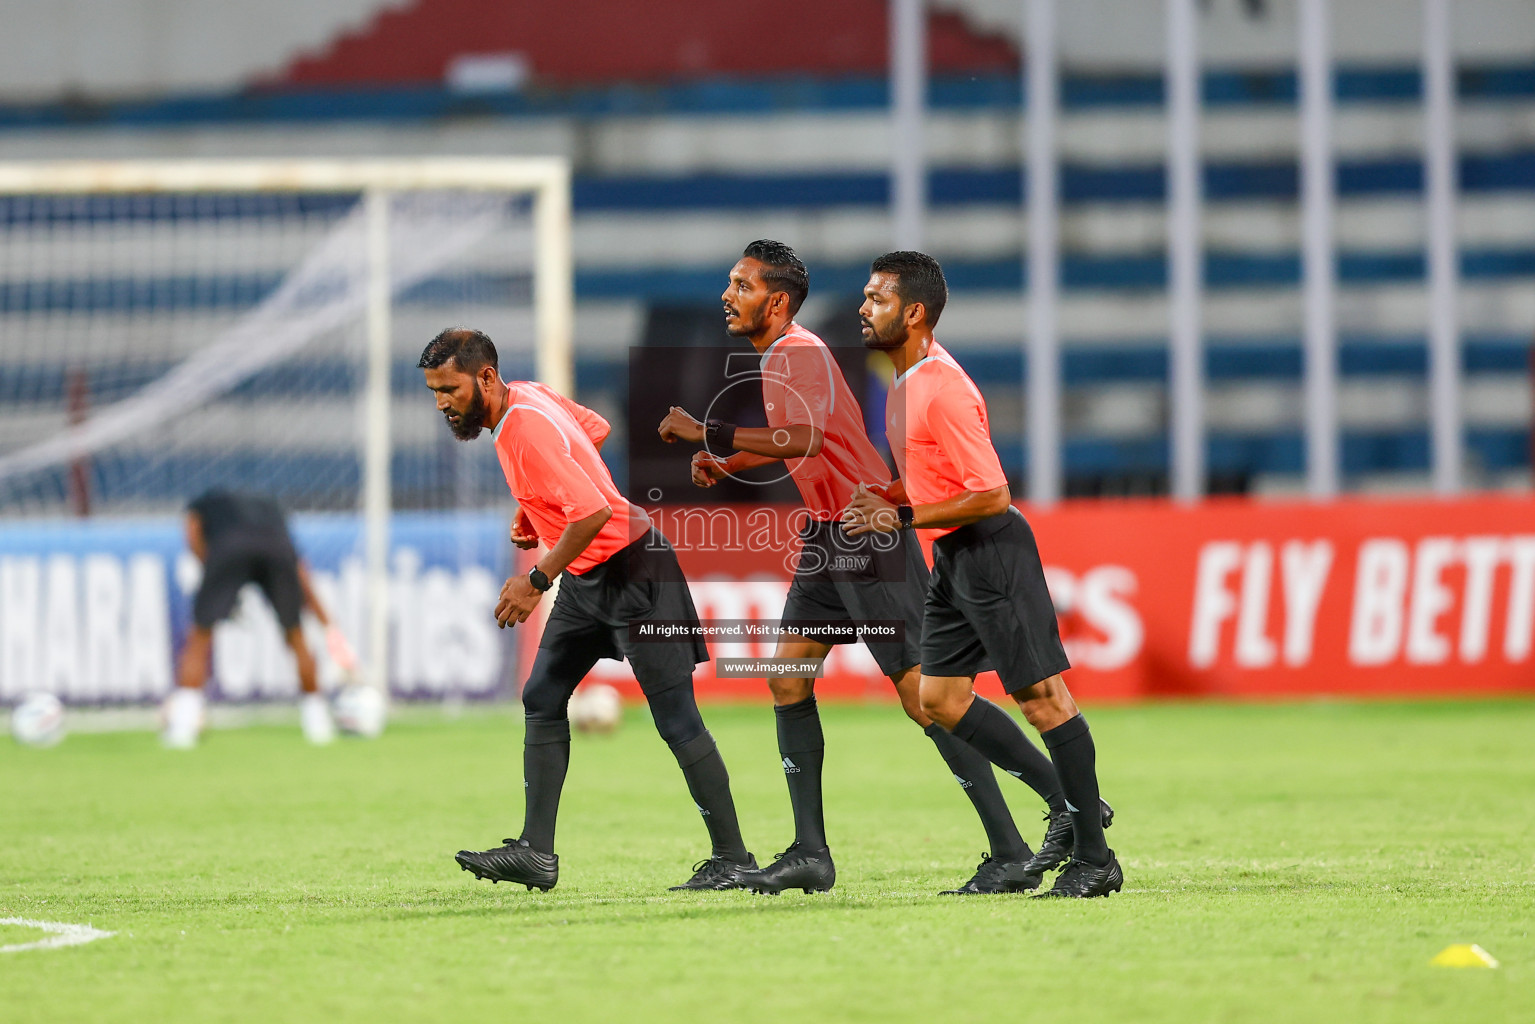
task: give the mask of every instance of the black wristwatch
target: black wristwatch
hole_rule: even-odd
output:
[[[913,528],[915,515],[913,506],[904,504],[897,506],[897,512],[900,525],[903,528]]]
[[[705,425],[705,442],[710,454],[729,453],[734,450],[733,440],[737,425],[716,419],[709,419]]]
[[[552,582],[548,575],[536,566],[531,569],[528,575],[529,582],[535,590],[542,592],[546,592],[552,587]]]

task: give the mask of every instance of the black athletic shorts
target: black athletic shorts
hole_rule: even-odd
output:
[[[1069,669],[1034,535],[1021,513],[1011,508],[997,515],[955,530],[935,540],[933,572],[926,601],[921,649],[923,673],[930,676],[969,676],[994,668],[1010,694]]]
[[[699,622],[689,589],[671,545],[655,529],[583,574],[564,573],[538,646],[556,651],[567,645],[577,645],[593,664],[597,659],[627,660],[646,695],[690,683],[694,666],[710,659],[702,637],[662,641],[638,640],[631,635],[631,625],[653,620],[668,620],[697,626]]]
[[[231,614],[242,586],[255,582],[264,592],[284,631],[299,626],[304,596],[298,573],[298,557],[287,535],[246,534],[228,535],[209,548],[200,587],[193,602],[193,620],[198,627],[210,629]]]
[[[929,575],[920,544],[910,529],[890,534],[846,535],[839,522],[811,521],[802,529],[800,561],[789,591],[782,617],[783,623],[806,622],[818,624],[883,620],[903,622],[904,629],[900,640],[865,642],[883,673],[890,675],[919,664],[924,602]]]

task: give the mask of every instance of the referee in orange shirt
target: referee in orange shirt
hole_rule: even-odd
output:
[[[921,647],[920,704],[929,717],[1015,776],[1039,754],[1009,714],[973,692],[975,674],[992,667],[1046,745],[1061,783],[1060,807],[1053,806],[1046,842],[1035,856],[1036,867],[1052,869],[1069,854],[1069,861],[1045,896],[1085,898],[1109,895],[1123,887],[1123,872],[1103,833],[1112,814],[1100,800],[1092,736],[1061,675],[1069,667],[1032,529],[1011,502],[1008,486],[991,442],[985,402],[974,383],[932,335],[947,298],[947,286],[938,261],[920,252],[891,252],[874,260],[860,311],[865,345],[888,354],[897,373],[887,405],[887,432],[906,498],[897,505],[862,487],[843,513],[850,534],[920,528],[936,533]]]
[[[558,882],[558,858],[554,851],[555,822],[570,755],[569,697],[598,659],[628,660],[646,697],[656,728],[673,752],[709,834],[713,850],[676,889],[733,889],[738,871],[757,866],[742,841],[725,764],[699,713],[692,684],[694,666],[709,656],[699,637],[638,643],[630,626],[653,619],[698,627],[696,612],[674,551],[644,513],[620,494],[597,450],[610,431],[604,418],[538,382],[501,380],[495,346],[484,333],[466,328],[449,328],[429,342],[418,363],[454,436],[467,442],[489,427],[507,484],[520,505],[511,538],[520,548],[549,547],[531,571],[507,580],[494,614],[502,627],[527,621],[556,578],[564,575],[521,696],[525,712],[524,781],[526,806],[523,834],[490,851],[459,851],[456,861],[479,878],[518,883],[548,891]]]

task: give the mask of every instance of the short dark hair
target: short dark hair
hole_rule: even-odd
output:
[[[773,292],[782,291],[788,294],[791,317],[797,313],[809,292],[809,277],[807,267],[791,247],[784,243],[768,239],[760,239],[750,243],[743,252],[743,257],[756,260],[764,265],[761,277]]]
[[[894,251],[880,256],[871,263],[871,273],[889,273],[896,277],[896,291],[904,305],[921,302],[926,309],[926,322],[929,327],[936,326],[947,301],[948,289],[942,269],[937,260],[924,253],[913,251]]]
[[[452,360],[459,370],[473,376],[486,366],[499,370],[497,351],[491,339],[482,331],[462,326],[455,326],[443,330],[430,341],[423,351],[417,365],[421,369],[437,369]]]

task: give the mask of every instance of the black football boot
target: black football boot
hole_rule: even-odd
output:
[[[1124,879],[1121,867],[1111,849],[1109,863],[1100,867],[1073,858],[1057,877],[1051,889],[1039,894],[1034,898],[1087,898],[1104,897],[1121,890]]]
[[[748,860],[745,864],[728,861],[721,858],[711,857],[694,865],[693,869],[694,873],[688,881],[678,885],[669,887],[669,891],[696,890],[723,890],[743,888],[740,878],[742,872],[757,869],[757,863],[754,857],[748,854]]]
[[[774,863],[765,868],[740,873],[740,885],[757,893],[777,894],[788,888],[801,888],[807,893],[828,891],[834,886],[836,874],[834,865],[828,848],[806,849],[796,840],[787,850],[775,856]]]
[[[1032,891],[1042,884],[1042,873],[1029,871],[1029,865],[1032,859],[1025,848],[1026,856],[1020,860],[1004,861],[985,854],[972,878],[958,888],[940,891],[942,895],[994,894]]]
[[[463,870],[470,871],[479,879],[487,879],[495,883],[502,881],[525,884],[530,891],[535,888],[545,891],[552,889],[558,881],[558,855],[533,850],[525,840],[507,838],[502,847],[480,852],[462,850],[454,857]]]
[[[1027,865],[1027,870],[1042,877],[1044,873],[1054,870],[1071,859],[1074,846],[1074,832],[1070,811],[1064,810],[1046,814],[1047,830],[1044,839],[1039,848]],[[1105,801],[1100,799],[1103,826],[1106,830],[1111,826],[1114,818],[1114,809]]]

